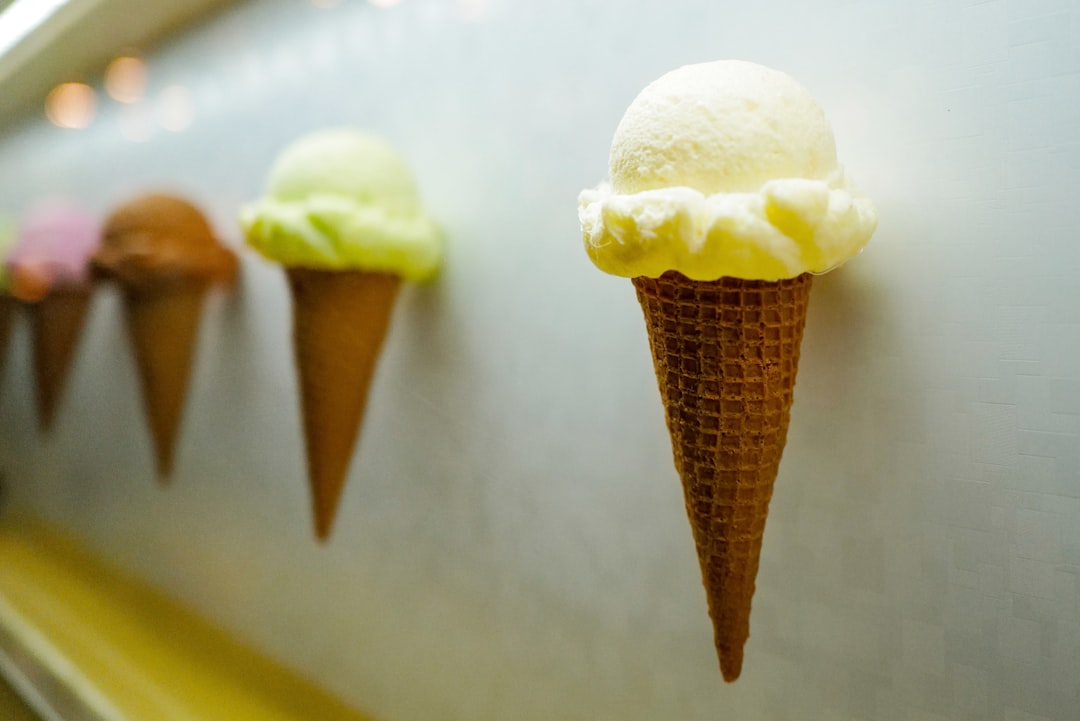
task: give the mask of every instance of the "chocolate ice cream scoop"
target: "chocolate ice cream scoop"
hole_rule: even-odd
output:
[[[220,244],[204,215],[192,204],[181,198],[165,194],[148,194],[127,202],[114,210],[105,222],[102,244],[92,259],[99,274],[114,278],[124,284],[140,287],[200,279],[211,282],[231,282],[235,277],[237,266],[234,254]]]

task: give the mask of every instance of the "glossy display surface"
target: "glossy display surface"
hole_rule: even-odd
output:
[[[1080,341],[1076,191],[1080,184],[1080,12],[1067,0],[964,2],[805,2],[406,0],[387,8],[350,0],[328,9],[286,1],[243,4],[149,58],[149,100],[133,106],[103,100],[89,129],[66,132],[42,120],[21,126],[0,142],[0,210],[20,211],[42,195],[71,194],[104,211],[140,191],[165,187],[185,194],[206,210],[225,242],[239,248],[237,207],[260,196],[274,154],[289,141],[315,128],[351,123],[393,141],[414,171],[425,206],[446,230],[446,264],[434,284],[402,290],[333,536],[325,548],[313,541],[289,334],[289,300],[282,271],[247,252],[238,293],[208,303],[171,487],[159,488],[115,292],[98,294],[52,439],[35,433],[26,324],[17,327],[0,388],[0,465],[9,502],[60,523],[114,559],[386,721],[672,719],[1074,721],[1080,700]],[[673,67],[722,57],[750,59],[789,72],[812,92],[834,125],[840,159],[879,208],[879,232],[860,257],[814,281],[788,440],[768,522],[742,678],[723,685],[642,319],[630,281],[600,274],[584,254],[575,196],[606,176],[608,147],[619,118],[641,87]]]
[[[141,719],[168,719],[172,721],[297,721],[317,718],[327,721],[366,721],[370,718],[354,711],[305,680],[262,657],[169,598],[124,575],[67,538],[37,523],[4,521],[0,541],[0,670],[48,721],[133,721]]]

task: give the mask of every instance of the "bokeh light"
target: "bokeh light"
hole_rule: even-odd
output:
[[[187,87],[180,85],[170,85],[162,90],[159,99],[157,111],[160,125],[167,130],[174,132],[180,132],[187,129],[192,123],[194,115],[194,102],[192,93]]]
[[[63,128],[80,129],[88,127],[92,121],[96,112],[96,93],[90,86],[83,83],[70,82],[58,85],[48,95],[45,102],[45,111],[48,118],[53,124]]]
[[[372,6],[383,8],[387,8],[392,7],[399,4],[400,0],[368,0],[369,4],[374,5]]]
[[[108,95],[119,102],[126,103],[135,103],[142,99],[145,92],[147,77],[147,70],[145,62],[140,58],[132,56],[122,56],[113,60],[106,69],[105,78],[105,88]]]

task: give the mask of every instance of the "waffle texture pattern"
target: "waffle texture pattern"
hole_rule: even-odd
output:
[[[677,469],[680,475],[715,630],[715,641],[725,679],[734,680],[740,672],[766,517],[787,433],[812,275],[771,282],[724,277],[714,281],[695,281],[671,270],[658,278],[638,277],[633,280],[646,322]]]

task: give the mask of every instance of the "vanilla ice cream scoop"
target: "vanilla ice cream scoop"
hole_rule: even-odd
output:
[[[847,178],[837,161],[833,133],[820,107],[803,87],[784,73],[745,61],[717,61],[678,68],[647,86],[628,108],[614,135],[609,158],[610,183],[580,194],[579,215],[588,253],[599,269],[616,275],[657,277],[672,269],[696,280],[712,280],[724,276],[761,280],[775,280],[828,271],[854,256],[867,243],[877,224],[875,207]]]
[[[821,108],[804,88],[782,72],[744,61],[721,61],[685,66],[667,74],[644,89],[626,111],[614,135],[609,159],[611,183],[617,193],[631,193],[677,186],[689,187],[706,195],[724,192],[756,192],[768,181],[781,178],[825,179],[837,170],[834,136]]]

